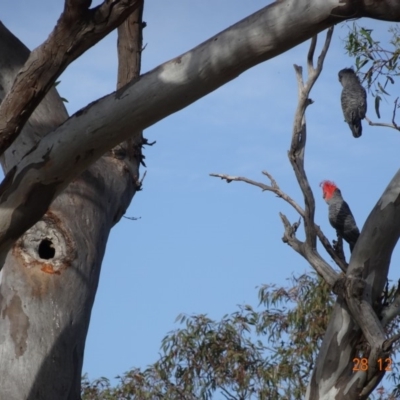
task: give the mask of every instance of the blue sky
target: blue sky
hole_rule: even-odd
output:
[[[283,211],[292,222],[299,219],[294,210],[273,195],[241,183],[227,184],[208,175],[213,172],[244,176],[266,182],[260,171],[268,170],[284,190],[302,204],[302,198],[286,155],[289,147],[297,93],[293,64],[305,65],[308,42],[256,67],[187,108],[167,118],[145,131],[145,137],[158,144],[145,150],[147,170],[143,191],[136,195],[126,215],[141,218],[136,221],[123,219],[112,231],[104,261],[86,347],[84,370],[92,378],[103,376],[112,378],[134,367],[144,367],[157,359],[161,340],[167,332],[179,326],[173,322],[179,313],[205,313],[215,319],[235,310],[238,304],[257,304],[257,286],[267,282],[285,286],[291,274],[301,274],[311,269],[303,259],[281,241],[283,230],[278,213]],[[350,205],[360,228],[379,197],[398,168],[400,133],[390,129],[365,126],[361,139],[354,139],[343,117],[340,105],[341,87],[336,73],[354,62],[345,54],[343,41],[350,25],[337,25],[323,71],[311,94],[314,104],[307,110],[308,144],[306,155],[307,172],[317,200],[316,221],[331,240],[336,236],[327,219],[327,208],[318,185],[324,179],[335,180]],[[146,5],[142,73],[147,71],[188,50],[269,3],[258,0],[183,0],[148,0]],[[60,94],[69,100],[67,107],[70,115],[90,102],[115,90],[117,69],[116,35],[113,33],[71,65],[61,78]],[[47,37],[62,11],[63,1],[40,1],[2,0],[2,22],[32,50]],[[389,24],[365,19],[358,24],[374,29],[375,35],[386,41]],[[391,90],[392,96],[382,104],[382,120],[390,122],[393,102],[400,88],[397,83]],[[399,252],[395,251],[390,274],[392,279],[399,279]],[[369,118],[377,121],[369,94]],[[325,35],[319,36],[320,46]]]

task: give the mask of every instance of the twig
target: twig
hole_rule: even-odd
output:
[[[213,177],[218,177],[224,180],[228,183],[235,181],[240,182],[244,182],[254,186],[258,187],[264,191],[268,191],[272,192],[292,206],[298,213],[303,219],[305,214],[305,213],[303,208],[293,199],[291,197],[281,190],[279,186],[273,176],[266,171],[261,172],[270,179],[271,185],[267,185],[263,183],[255,181],[245,177],[235,176],[225,174],[213,173],[209,175]],[[344,273],[347,269],[347,264],[337,253],[319,227],[319,226],[314,224],[314,228],[321,243],[325,249],[335,262],[339,266]]]
[[[370,126],[375,126],[386,127],[394,129],[400,131],[400,128],[395,121],[396,115],[396,111],[398,107],[398,102],[399,98],[396,98],[394,105],[392,117],[392,123],[386,123],[374,122],[370,120],[367,116],[365,116],[365,120],[367,121]]]
[[[386,123],[374,122],[370,120],[367,116],[365,116],[365,120],[367,121],[370,126],[376,126],[392,128],[392,129],[399,130],[400,132],[400,127],[395,124]]]
[[[140,186],[142,186],[144,180],[147,173],[147,170],[145,170],[143,175],[139,182]]]
[[[302,216],[304,216],[304,210],[289,196],[286,193],[282,192],[274,180],[273,181],[271,186],[264,184],[260,182],[254,181],[245,177],[233,176],[224,174],[212,173],[209,175],[213,177],[218,177],[225,180],[229,183],[233,181],[241,181],[260,188],[264,191],[269,191],[275,193],[279,197],[283,199],[295,208],[298,213]],[[267,172],[263,171],[263,175],[271,176]]]
[[[138,221],[137,220],[141,219],[141,217],[131,217],[123,216],[123,218],[134,221]]]

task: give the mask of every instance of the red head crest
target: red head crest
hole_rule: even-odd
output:
[[[326,201],[330,199],[333,195],[335,191],[337,188],[336,184],[334,182],[325,180],[320,183],[321,188],[322,186],[323,193],[323,197]]]

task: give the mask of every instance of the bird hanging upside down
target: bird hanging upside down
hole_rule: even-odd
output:
[[[342,237],[350,246],[350,251],[352,252],[360,234],[353,215],[348,205],[344,200],[339,189],[334,182],[328,181],[324,181],[319,185],[322,187],[323,197],[328,204],[329,216],[329,222],[336,231],[338,236]]]
[[[361,84],[357,76],[353,70],[349,68],[346,68],[339,71],[338,76],[343,88],[341,95],[341,104],[345,120],[349,125],[353,135],[356,139],[362,135],[362,129],[361,120],[365,118],[367,107],[367,97],[365,89]]]

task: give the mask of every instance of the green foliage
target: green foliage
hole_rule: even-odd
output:
[[[299,400],[304,398],[316,357],[327,327],[334,303],[329,287],[313,273],[291,278],[289,288],[266,284],[259,289],[259,311],[248,305],[240,306],[237,312],[226,315],[218,322],[204,315],[179,315],[176,320],[184,327],[171,332],[162,340],[160,359],[143,371],[136,368],[117,378],[120,382],[113,388],[107,378],[100,378],[91,383],[85,375],[82,380],[82,400],[200,400],[218,399],[241,400]],[[398,369],[394,364],[394,372],[388,375],[394,386],[391,394],[381,386],[377,390],[373,400],[393,400],[400,397],[400,383]],[[392,302],[395,291],[390,289],[383,298],[383,303]],[[389,330],[398,329],[398,320],[392,323]]]
[[[333,302],[329,287],[313,274],[291,279],[291,286],[287,288],[277,288],[272,285],[262,286],[259,291],[261,311],[255,311],[251,305],[240,306],[238,311],[225,316],[219,321],[215,321],[204,315],[180,315],[177,319],[184,327],[169,333],[162,341],[160,359],[143,371],[135,369],[122,376],[120,385],[112,389],[108,380],[103,378],[91,383],[84,376],[82,390],[82,400],[141,399],[211,399],[214,393],[218,393],[228,399],[294,399],[303,399],[318,349],[326,329]]]
[[[367,87],[375,98],[374,106],[376,114],[380,119],[380,106],[382,98],[390,95],[388,91],[388,84],[394,84],[394,78],[400,75],[400,67],[399,63],[400,49],[400,27],[396,25],[389,30],[391,37],[388,48],[383,48],[379,41],[374,40],[373,35],[373,30],[365,28],[353,23],[345,42],[345,46],[346,50],[350,56],[355,57],[355,66],[362,79],[361,80],[366,83]],[[395,107],[398,107],[397,102]]]

